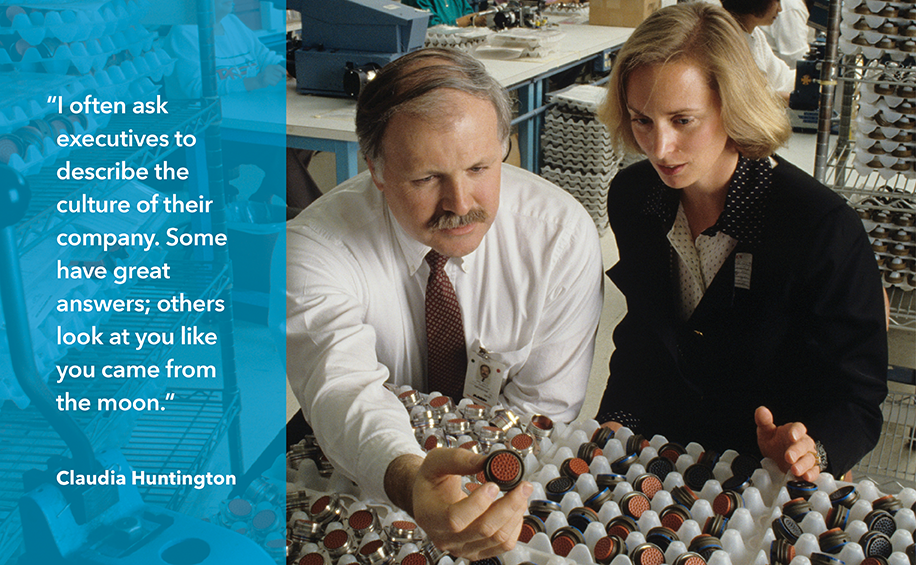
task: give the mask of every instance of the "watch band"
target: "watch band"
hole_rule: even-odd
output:
[[[820,441],[815,441],[815,445],[816,451],[815,456],[816,462],[821,472],[825,472],[828,467],[828,457],[825,449],[823,445]]]

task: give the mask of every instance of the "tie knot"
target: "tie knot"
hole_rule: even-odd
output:
[[[440,254],[434,250],[430,250],[425,257],[425,259],[431,267],[433,272],[439,271],[443,269],[449,258]]]

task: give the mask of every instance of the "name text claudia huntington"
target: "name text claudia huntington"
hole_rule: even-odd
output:
[[[159,486],[173,485],[178,486],[191,485],[196,489],[202,489],[206,486],[236,485],[236,476],[231,474],[226,475],[209,473],[203,474],[189,474],[183,473],[179,470],[167,473],[147,473],[143,471],[131,470],[130,479],[132,485]],[[57,473],[56,480],[61,485],[126,485],[128,480],[126,475],[107,470],[100,474],[80,474],[73,470],[62,470]]]

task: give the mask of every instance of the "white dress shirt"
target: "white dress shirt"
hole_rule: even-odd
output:
[[[217,90],[219,95],[246,92],[244,78],[254,78],[270,65],[285,65],[285,58],[267,48],[249,27],[232,13],[220,20],[225,33],[214,35],[215,68],[217,77]],[[163,43],[165,50],[177,60],[174,72],[164,78],[166,93],[170,98],[201,98],[202,84],[198,31],[197,25],[175,25]]]
[[[749,47],[752,55],[757,65],[766,76],[769,85],[777,92],[793,92],[795,83],[795,71],[789,68],[787,64],[775,55],[767,40],[761,27],[757,26],[747,37]]]
[[[781,0],[782,10],[771,25],[761,27],[774,53],[787,64],[790,69],[796,69],[797,60],[801,60],[808,51],[810,42],[814,39],[815,34],[814,29],[808,26],[809,12],[804,0]]]
[[[386,382],[426,390],[425,288],[430,268],[423,258],[430,248],[409,237],[390,213],[382,193],[372,183],[368,173],[362,173],[316,201],[287,226],[287,367],[290,383],[319,442],[332,464],[362,486],[362,495],[385,501],[383,478],[389,463],[402,454],[423,454],[410,425],[408,414],[396,396],[382,385]],[[462,309],[465,338],[469,348],[476,341],[509,364],[500,400],[524,413],[541,413],[561,422],[575,419],[583,401],[593,357],[595,333],[603,302],[603,268],[596,227],[584,209],[572,196],[539,177],[515,167],[503,165],[500,204],[495,221],[476,250],[463,258],[452,258],[445,267]]]
[[[687,320],[692,315],[710,285],[727,258],[737,245],[737,240],[721,231],[712,236],[701,234],[693,241],[690,227],[682,204],[679,204],[675,221],[667,236],[678,257],[680,308],[681,320]]]

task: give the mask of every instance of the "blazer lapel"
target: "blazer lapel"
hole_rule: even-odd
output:
[[[742,317],[742,312],[746,311],[753,299],[754,280],[753,276],[754,246],[740,241],[723,264],[695,310],[688,323],[698,327],[705,326],[711,323],[718,324],[727,316]]]
[[[640,256],[635,267],[623,268],[619,263],[607,271],[609,278],[617,285],[627,298],[628,303],[632,303],[635,310],[646,313],[645,319],[639,321],[655,332],[674,358],[677,359],[677,347],[676,328],[668,321],[675,319],[674,298],[672,275],[673,250],[664,235],[660,238],[647,238],[642,247],[644,251]]]

